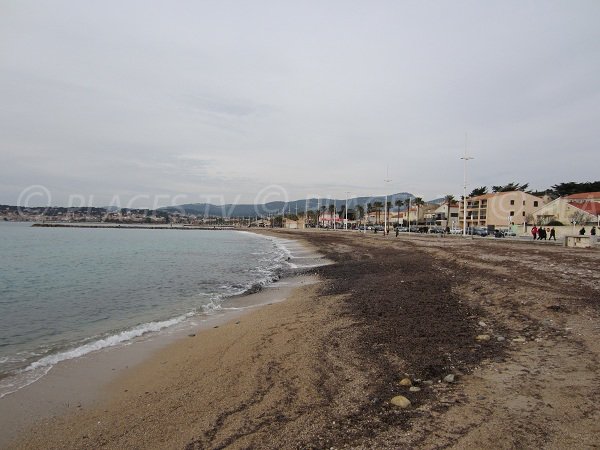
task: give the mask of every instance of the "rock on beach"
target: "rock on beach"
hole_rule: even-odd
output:
[[[391,399],[390,403],[403,409],[408,408],[411,404],[410,400],[409,400],[405,397],[401,395],[397,396],[396,396]]]

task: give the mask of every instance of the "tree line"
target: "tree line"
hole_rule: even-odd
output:
[[[533,195],[541,196],[546,195],[556,198],[580,193],[591,192],[600,192],[600,181],[595,181],[593,182],[565,182],[556,184],[545,190],[537,191],[529,190],[529,183],[525,183],[521,184],[516,182],[511,182],[505,185],[495,185],[490,188],[492,193],[515,191],[521,191],[529,193]],[[483,195],[489,193],[487,185],[473,189],[469,195],[469,197],[473,197]]]

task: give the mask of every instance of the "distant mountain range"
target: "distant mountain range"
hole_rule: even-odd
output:
[[[304,212],[306,210],[315,210],[319,207],[325,205],[327,207],[335,202],[338,211],[346,202],[346,199],[314,198],[309,199],[295,200],[286,203],[282,201],[271,202],[264,204],[233,204],[217,205],[206,203],[182,204],[182,205],[160,208],[160,210],[167,211],[173,213],[179,212],[183,214],[188,214],[206,217],[246,217],[265,216],[271,214],[280,214],[284,211],[292,214]],[[348,209],[352,209],[357,205],[365,205],[368,203],[381,202],[385,202],[385,196],[374,196],[372,197],[356,197],[348,199]],[[413,194],[405,192],[389,195],[387,199],[393,205],[397,199],[405,200],[416,198]],[[436,203],[441,199],[436,199],[431,203]]]

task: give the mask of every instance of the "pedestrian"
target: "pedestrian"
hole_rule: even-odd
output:
[[[586,229],[585,231],[585,227],[582,227],[579,232],[580,235],[585,235]]]
[[[556,232],[554,227],[553,226],[550,230],[550,235],[549,240],[550,240],[554,239],[556,242]]]
[[[594,225],[591,229],[590,233],[593,237],[594,236],[596,235],[596,228]]]
[[[531,228],[531,233],[533,237],[533,240],[536,240],[538,231],[538,228],[534,225],[532,229]]]
[[[545,240],[546,238],[546,232],[544,228],[542,227],[541,226],[538,230],[538,240]]]
[[[398,237],[399,233],[399,227],[396,227],[395,232],[396,237]]]

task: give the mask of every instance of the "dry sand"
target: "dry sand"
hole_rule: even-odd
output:
[[[594,448],[600,440],[598,399],[600,394],[598,325],[600,316],[600,250],[566,249],[554,245],[454,238],[359,235],[351,232],[279,232],[277,236],[306,240],[336,263],[316,270],[324,282],[297,288],[287,301],[266,306],[235,321],[180,340],[124,374],[111,385],[111,394],[101,405],[41,423],[21,438],[15,448],[417,448]],[[404,394],[412,403],[406,410],[390,404],[391,397]],[[400,385],[399,380],[408,376],[419,391]],[[454,384],[441,381],[448,374],[456,375]]]

